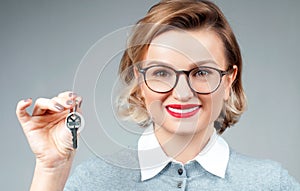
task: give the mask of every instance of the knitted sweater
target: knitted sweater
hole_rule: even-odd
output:
[[[97,190],[110,191],[132,191],[139,190],[146,191],[150,190],[161,191],[177,191],[175,190],[196,191],[202,190],[209,191],[225,191],[229,190],[244,191],[249,191],[270,190],[275,191],[279,190],[290,191],[300,191],[300,184],[292,177],[288,173],[281,165],[273,161],[267,160],[259,160],[237,153],[231,149],[228,164],[226,171],[225,178],[221,178],[212,174],[207,171],[196,161],[191,161],[183,166],[175,162],[171,162],[158,174],[154,177],[145,181],[141,181],[140,169],[128,169],[113,165],[97,157],[91,159],[78,166],[73,174],[66,183],[65,191],[92,191]],[[137,153],[131,153],[125,152],[117,156],[124,158],[129,164],[138,164],[138,160]]]

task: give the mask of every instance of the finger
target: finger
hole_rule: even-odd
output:
[[[32,116],[31,120],[33,123],[40,124],[43,126],[45,126],[58,123],[58,122],[63,120],[64,119],[65,119],[69,112],[68,110],[65,110],[61,112],[48,113],[50,114],[39,116],[41,115],[36,116]]]
[[[62,112],[55,113],[39,116],[32,116],[30,122],[36,125],[30,127],[30,130],[34,130],[43,128],[46,129],[51,129],[56,126],[60,123],[64,124],[65,123],[65,119],[68,113],[68,111],[66,110]]]
[[[57,97],[62,99],[66,101],[66,104],[72,106],[73,108],[76,104],[79,105],[81,103],[82,97],[78,96],[78,94],[74,92],[70,91],[68,91],[60,93]],[[71,107],[65,106],[66,107],[70,108]],[[62,105],[64,105],[63,103]]]
[[[57,112],[61,112],[65,110],[64,106],[50,99],[43,98],[39,98],[38,100],[37,98],[33,111],[33,116],[43,115],[44,114],[48,111]]]
[[[66,109],[69,109],[73,103],[73,99],[72,98],[64,97],[55,97],[51,99],[52,101],[61,105]]]
[[[66,91],[64,92],[63,92],[57,95],[59,96],[56,97],[67,98],[76,98],[77,96],[78,95],[74,92],[70,91]]]
[[[78,97],[74,100],[73,101],[71,106],[73,106],[70,108],[70,112],[78,112],[80,109],[81,104],[82,100],[82,97],[78,96],[80,97]]]
[[[78,96],[79,97],[74,98],[76,97],[69,98],[71,97],[55,97],[51,99],[57,103],[61,104],[66,109],[73,109],[77,104],[77,108],[79,108],[79,105],[80,107],[82,101],[82,97]]]
[[[26,108],[28,108],[32,103],[32,99],[30,98],[28,99],[19,101],[16,108],[16,114],[20,123],[25,123],[29,120],[30,120],[31,117],[26,110]]]

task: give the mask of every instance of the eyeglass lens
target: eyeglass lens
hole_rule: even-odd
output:
[[[147,86],[152,90],[156,92],[167,92],[173,89],[176,85],[179,76],[175,70],[171,68],[162,66],[154,66],[147,68],[145,74],[145,78]],[[218,70],[213,68],[205,67],[199,67],[193,69],[189,72],[188,81],[189,79],[189,84],[193,90],[199,93],[210,93],[214,91],[219,85],[221,80],[221,76]]]

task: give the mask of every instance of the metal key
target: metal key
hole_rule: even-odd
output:
[[[81,118],[78,114],[77,112],[71,112],[67,117],[67,121],[66,123],[68,128],[71,130],[72,134],[73,148],[76,149],[77,147],[77,132],[81,125]]]
[[[66,126],[71,130],[72,136],[73,148],[76,149],[77,147],[77,133],[80,127],[81,128],[81,130],[84,125],[84,120],[82,116],[82,115],[77,112],[77,104],[75,104],[74,108],[72,108],[71,107],[70,112],[66,118]]]

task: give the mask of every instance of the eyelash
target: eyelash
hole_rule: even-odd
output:
[[[205,76],[210,74],[212,72],[210,72],[206,70],[202,69],[203,70],[199,70],[193,75],[197,76],[195,75],[200,76]],[[200,73],[202,74],[199,74]],[[204,74],[203,75],[203,73],[204,73]]]
[[[169,75],[169,72],[165,70],[160,70],[153,72],[154,77],[155,76],[164,76]],[[163,74],[164,75],[162,75],[162,74]]]

